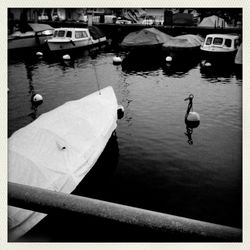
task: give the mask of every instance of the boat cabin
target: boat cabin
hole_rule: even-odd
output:
[[[53,38],[64,39],[69,39],[76,40],[90,38],[90,34],[88,29],[78,28],[80,29],[74,28],[75,29],[69,28],[58,28],[60,29],[55,29],[53,36]]]
[[[238,35],[220,34],[210,34],[206,36],[203,46],[200,48],[203,50],[212,50],[216,52],[217,51],[236,51],[238,48],[240,44],[239,43],[239,37]]]

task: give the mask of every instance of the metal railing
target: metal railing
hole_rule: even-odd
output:
[[[195,238],[203,241],[238,242],[242,241],[242,230],[235,228],[181,217],[132,207],[94,199],[47,190],[30,186],[13,183],[8,182],[8,201],[9,205],[31,210],[48,214],[57,212],[69,213],[73,213],[77,215],[93,216],[110,220],[117,222],[124,223],[128,225],[137,226],[166,234],[170,233],[171,234],[184,236],[191,239]]]

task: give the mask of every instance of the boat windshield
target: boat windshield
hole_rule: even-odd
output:
[[[72,31],[67,31],[66,36],[66,37],[71,38],[72,36]]]
[[[55,31],[53,36],[56,37],[58,32],[57,30]]]
[[[225,39],[225,45],[224,43],[225,46],[230,48],[232,44],[232,40],[230,39]]]
[[[222,45],[223,43],[223,38],[217,38],[219,37],[215,38],[214,37],[213,44],[216,45]]]
[[[208,37],[206,40],[206,45],[211,45],[212,39],[212,37]]]
[[[84,38],[89,36],[87,34],[86,31],[76,31],[75,34],[75,38],[79,39],[80,38]]]
[[[65,31],[63,30],[57,30],[55,31],[53,36],[56,37],[64,37],[65,33]]]

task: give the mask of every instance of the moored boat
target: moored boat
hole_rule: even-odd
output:
[[[121,47],[134,49],[135,48],[144,48],[148,49],[152,48],[161,47],[163,43],[167,41],[171,36],[162,32],[155,28],[146,28],[141,30],[134,32],[129,33],[123,40],[121,44]]]
[[[8,36],[8,48],[9,50],[18,49],[31,48],[38,47],[42,45],[44,45],[47,40],[48,39],[52,37],[54,28],[53,29],[50,25],[38,23],[29,23],[24,27],[26,27],[26,31],[25,32],[17,31]]]
[[[146,28],[141,30],[134,32],[129,33],[123,40],[120,45],[123,49],[124,49],[129,52],[128,53],[126,57],[128,60],[126,60],[131,62],[132,61],[135,65],[139,62],[150,62],[154,64],[155,61],[160,61],[160,58],[162,51],[161,52],[162,44],[165,42],[171,37],[170,35],[166,34],[155,28]]]
[[[233,63],[234,61],[235,56],[237,52],[239,44],[239,36],[237,35],[225,34],[210,34],[206,36],[204,44],[201,46],[202,56],[203,60],[204,60],[211,63],[224,65],[229,63]]]
[[[182,59],[188,60],[193,59],[194,56],[200,52],[200,47],[204,41],[204,40],[201,36],[197,35],[189,34],[185,34],[187,35],[182,35],[174,37],[170,37],[162,46],[162,50],[165,57],[167,56],[171,57],[171,60]]]
[[[15,183],[28,185],[64,193],[71,193],[95,164],[106,145],[117,125],[117,112],[118,106],[116,97],[112,87],[107,87],[81,99],[68,102],[57,108],[42,115],[33,122],[25,127],[15,132],[8,140],[8,153],[9,157],[8,166],[8,181]],[[9,240],[12,241],[22,236],[46,216],[46,214],[15,207],[9,206],[8,211],[9,233]]]
[[[50,51],[62,51],[86,47],[94,45],[97,45],[106,42],[106,38],[104,34],[96,27],[91,26],[93,27],[85,28],[61,28],[55,29],[54,33],[52,38],[47,41]]]

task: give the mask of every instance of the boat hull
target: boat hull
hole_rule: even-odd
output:
[[[102,44],[106,42],[106,39],[102,38],[104,39],[92,40],[91,38],[87,38],[87,39],[75,41],[56,41],[50,40],[47,42],[49,50],[54,52],[65,51],[74,50],[72,49],[86,48],[92,46],[96,46]]]
[[[87,39],[75,41],[59,41],[49,40],[48,43],[49,50],[52,51],[70,50],[73,49],[85,47],[92,45],[91,39],[89,38],[87,38]]]
[[[9,50],[18,49],[35,48],[45,45],[45,44],[48,39],[52,38],[52,36],[47,36],[45,35],[41,36],[37,36],[37,38],[34,34],[34,36],[22,37],[12,38],[8,39],[8,48]]]
[[[234,62],[235,57],[237,52],[236,50],[232,51],[224,52],[226,51],[213,51],[201,50],[201,58],[207,62],[213,63],[214,64],[223,66],[224,65],[233,64]]]

